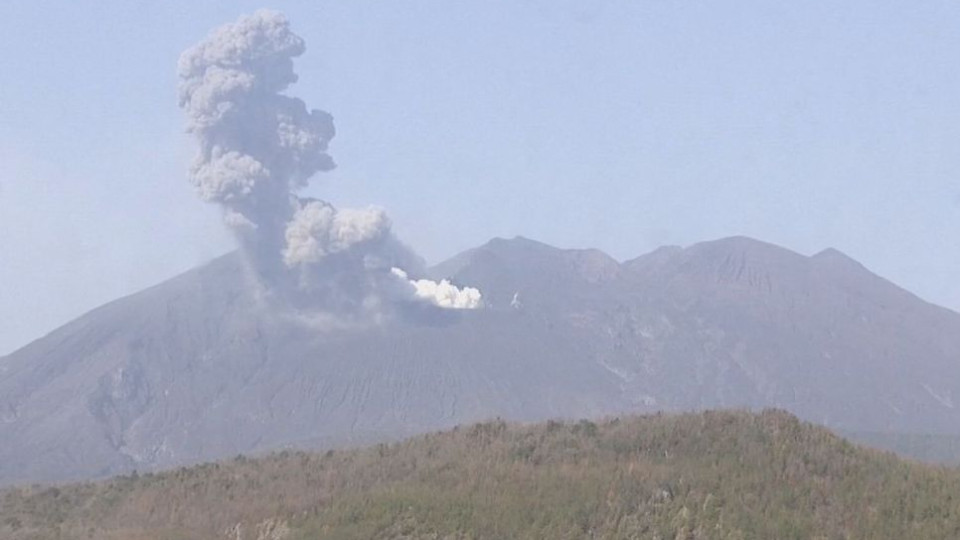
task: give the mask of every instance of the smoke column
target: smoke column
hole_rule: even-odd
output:
[[[483,305],[478,289],[458,289],[446,281],[410,280],[406,273],[421,271],[421,260],[392,235],[390,220],[381,208],[339,209],[324,201],[297,197],[297,191],[306,186],[314,173],[331,170],[336,165],[326,150],[336,131],[330,113],[308,108],[302,100],[283,94],[297,79],[292,60],[305,52],[304,40],[290,31],[288,20],[280,13],[262,10],[214,30],[205,40],[185,51],[179,59],[179,102],[187,117],[187,131],[194,135],[200,147],[188,174],[202,200],[222,206],[226,223],[233,231],[257,276],[274,296],[296,308],[316,310],[342,318],[365,320],[381,318],[392,303],[425,302],[441,308],[475,308]]]

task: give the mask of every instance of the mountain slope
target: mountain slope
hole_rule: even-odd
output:
[[[930,304],[876,276],[851,259],[832,249],[809,258],[779,247],[746,238],[729,238],[686,248],[664,248],[617,266],[561,281],[544,269],[583,256],[583,252],[554,250],[552,262],[529,264],[526,258],[513,254],[526,240],[514,241],[512,249],[502,249],[495,242],[470,253],[474,264],[459,263],[463,269],[452,275],[457,280],[477,284],[500,305],[517,290],[525,311],[589,329],[595,348],[593,361],[617,376],[625,398],[641,405],[676,410],[733,406],[783,407],[817,422],[858,431],[960,434],[960,416],[953,403],[960,394],[960,315]]]
[[[0,441],[0,479],[9,483],[96,477],[138,468],[142,470],[290,446],[325,447],[388,439],[499,415],[519,419],[603,414],[620,409],[614,377],[579,362],[591,345],[587,335],[561,331],[545,318],[515,318],[509,312],[453,313],[443,324],[399,323],[373,329],[315,333],[300,325],[288,324],[260,306],[253,286],[246,283],[240,258],[228,256],[162,285],[101,308],[2,360]]]
[[[376,328],[319,331],[287,319],[264,307],[263,292],[249,280],[241,257],[232,254],[158,286],[99,308],[0,361],[0,484],[98,477],[136,469],[141,471],[281,448],[324,448],[386,440],[498,416],[516,420],[599,416],[616,413],[732,407],[781,407],[814,421],[851,432],[960,434],[960,322],[960,315],[927,303],[875,275],[832,249],[810,258],[747,238],[733,238],[681,248],[665,248],[621,264],[597,250],[564,250],[521,238],[494,240],[433,268],[431,274],[482,288],[487,309],[453,313],[441,320],[399,320]]]
[[[552,423],[523,427],[495,421],[364,450],[319,455],[287,453],[256,460],[241,459],[154,475],[118,478],[105,483],[0,492],[0,536],[11,540],[76,539],[258,539],[291,540],[311,538],[415,539],[422,538],[683,538],[688,539],[800,538],[943,539],[960,534],[960,472],[901,462],[890,455],[858,448],[825,431],[777,410],[757,415],[729,412],[631,418],[604,422]]]

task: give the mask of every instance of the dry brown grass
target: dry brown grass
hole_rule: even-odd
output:
[[[960,538],[960,472],[904,462],[890,455],[855,447],[825,430],[801,422],[786,413],[771,411],[758,415],[734,412],[648,416],[601,422],[549,423],[527,426],[490,422],[361,450],[315,454],[286,452],[259,459],[242,458],[158,474],[116,478],[108,482],[10,491],[0,497],[0,538],[13,540],[42,539],[204,540],[235,537],[238,524],[243,540],[271,534],[282,524],[290,540],[313,538],[682,538],[686,539],[809,538]]]

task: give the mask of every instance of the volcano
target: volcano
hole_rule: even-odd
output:
[[[0,360],[0,484],[88,479],[287,448],[323,449],[383,441],[495,417],[522,421],[715,408],[782,408],[817,423],[845,431],[960,434],[960,315],[924,301],[876,275],[832,248],[810,257],[752,239],[737,237],[681,247],[666,247],[622,263],[597,250],[560,249],[523,238],[493,240],[429,269],[432,278],[474,285],[484,292],[484,308],[420,317],[414,312],[371,326],[319,328],[271,309],[239,253],[229,254],[147,290],[100,307]]]

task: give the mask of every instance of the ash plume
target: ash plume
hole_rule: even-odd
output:
[[[187,117],[187,131],[194,135],[200,147],[188,173],[201,200],[218,204],[223,209],[225,222],[235,233],[252,269],[270,296],[296,308],[343,319],[378,320],[391,311],[390,305],[406,302],[425,302],[441,308],[474,308],[482,306],[480,291],[471,288],[459,289],[447,282],[409,279],[407,272],[421,273],[422,261],[391,234],[391,222],[382,208],[338,209],[326,201],[296,196],[315,173],[336,167],[327,150],[335,130],[332,116],[284,93],[297,79],[292,60],[305,52],[305,41],[291,31],[287,19],[280,13],[262,10],[216,29],[204,40],[184,52],[179,59],[179,103]]]

